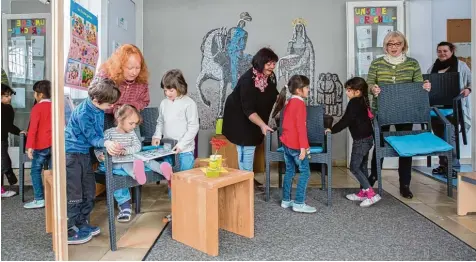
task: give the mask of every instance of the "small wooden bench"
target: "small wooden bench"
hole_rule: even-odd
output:
[[[472,212],[476,212],[476,172],[470,172],[466,173],[458,173],[457,196],[457,214],[461,216],[467,215],[467,213]]]

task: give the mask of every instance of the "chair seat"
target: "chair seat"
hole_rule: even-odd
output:
[[[446,117],[452,115],[453,115],[453,109],[438,109],[441,113],[442,115]],[[431,110],[430,113],[431,117],[437,117],[437,115],[434,110]]]
[[[115,175],[124,176],[128,176],[128,174],[121,168],[119,169],[113,169],[112,172]],[[100,163],[98,170],[104,173],[106,172],[106,168],[103,163]],[[144,168],[145,172],[153,171],[147,167]]]
[[[442,139],[429,132],[419,134],[415,135],[395,136],[389,136],[385,137],[385,139],[399,155],[405,157],[409,157],[417,155],[426,155],[431,154],[437,152],[444,152],[452,150],[453,148],[452,146]]]
[[[322,153],[323,151],[323,147],[313,146],[310,147],[310,152],[311,154],[315,154]],[[284,152],[284,148],[283,147],[279,147],[277,150],[277,152]]]

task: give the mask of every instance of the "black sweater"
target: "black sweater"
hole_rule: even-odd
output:
[[[337,133],[348,127],[352,137],[354,140],[358,140],[369,137],[373,135],[373,130],[372,126],[371,121],[368,116],[367,106],[363,97],[358,97],[352,99],[348,102],[346,110],[341,120],[332,127],[332,134]]]
[[[255,113],[266,123],[268,123],[271,111],[277,98],[278,92],[276,88],[277,82],[274,74],[268,78],[268,86],[262,91],[255,87],[252,70],[250,69],[242,75],[232,93],[227,97],[224,109],[223,124],[223,134],[232,144],[243,146],[255,146],[260,145],[263,141],[264,136],[259,127],[248,119],[251,114]]]
[[[19,135],[20,133],[20,129],[13,124],[14,122],[14,111],[12,106],[8,104],[3,104],[2,102],[1,107],[1,115],[2,113],[1,122],[1,141],[7,141],[8,139],[8,133],[11,133],[15,135]]]

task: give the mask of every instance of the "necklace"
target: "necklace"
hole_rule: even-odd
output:
[[[129,86],[135,83],[135,80],[130,81],[126,80],[124,80],[127,85],[127,88],[131,87]]]

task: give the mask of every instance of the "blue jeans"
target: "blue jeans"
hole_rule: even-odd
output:
[[[244,146],[236,145],[238,156],[238,162],[239,168],[240,170],[253,171],[253,167],[255,150],[256,146]]]
[[[179,159],[180,168],[179,171],[183,171],[192,169],[194,165],[195,158],[194,157],[193,152],[186,152],[182,153],[179,153],[178,157]],[[128,188],[121,188],[123,189],[119,189],[114,192],[114,197],[115,199],[118,203],[118,205],[122,205],[122,204],[131,200],[131,197],[130,192]],[[174,164],[174,157],[172,154],[171,156],[167,156],[163,158],[163,160],[169,163],[173,166]],[[169,198],[171,194],[169,188]]]
[[[295,204],[303,204],[305,201],[307,185],[309,180],[310,174],[310,170],[309,161],[307,155],[303,160],[299,160],[300,150],[291,149],[283,145],[284,151],[284,157],[286,168],[283,184],[283,201],[291,201],[291,191],[292,187],[293,179],[295,175],[295,165],[297,165],[299,169],[300,174],[299,179],[297,186],[295,198]]]
[[[34,194],[34,200],[44,200],[44,191],[42,177],[42,172],[44,164],[48,161],[49,166],[51,169],[51,147],[39,150],[33,150],[33,157],[31,165],[31,170],[30,174],[31,176]]]

